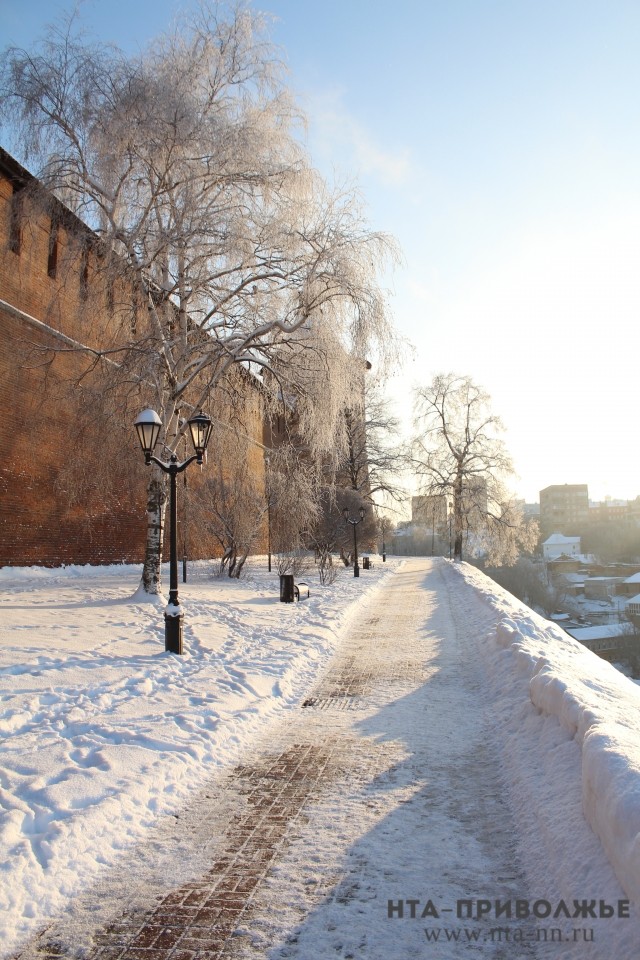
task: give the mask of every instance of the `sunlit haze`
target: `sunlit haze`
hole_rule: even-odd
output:
[[[321,5],[295,0],[265,0],[252,6],[275,14],[272,35],[290,66],[290,82],[309,118],[308,144],[317,166],[328,176],[360,183],[373,228],[393,233],[403,250],[404,263],[389,280],[397,327],[416,349],[390,388],[408,430],[411,417],[411,384],[427,384],[435,373],[451,371],[469,375],[489,392],[507,428],[506,439],[519,475],[515,491],[530,502],[550,483],[588,483],[591,499],[640,495],[637,442],[640,283],[640,5],[634,0],[486,0],[401,0],[391,5],[369,0],[326,0]],[[81,9],[88,26],[100,38],[135,50],[166,28],[179,5],[166,0],[86,0]],[[1,42],[28,46],[67,5],[53,0],[0,0]]]

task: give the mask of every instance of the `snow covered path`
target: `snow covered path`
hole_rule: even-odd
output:
[[[514,956],[488,931],[499,924],[477,924],[457,919],[457,901],[488,896],[509,899],[528,895],[514,844],[515,825],[504,801],[489,731],[475,657],[467,659],[449,589],[451,572],[445,564],[409,560],[349,637],[333,667],[308,702],[306,722],[294,735],[317,744],[335,743],[333,777],[305,813],[304,820],[237,933],[245,940],[241,950],[235,941],[233,957],[305,958],[329,957],[378,959],[426,956],[447,957],[475,954],[489,957]],[[526,945],[518,956],[535,956]]]
[[[265,741],[230,772],[217,777],[179,814],[162,820],[149,839],[128,855],[126,872],[115,868],[73,905],[64,918],[20,953],[24,959],[69,956],[84,948],[96,960],[213,960],[217,958],[291,960],[488,957],[635,960],[640,940],[637,918],[592,920],[477,917],[477,903],[558,901],[598,897],[611,904],[626,897],[580,811],[580,771],[571,769],[570,781],[549,782],[542,752],[550,747],[548,727],[528,702],[519,755],[506,723],[512,677],[505,675],[497,685],[487,646],[499,615],[452,566],[443,561],[410,560],[364,606],[326,672],[302,703],[273,724]],[[576,743],[555,733],[554,754],[565,768],[576,762]],[[522,772],[526,767],[537,771],[537,793]],[[474,917],[466,916],[466,901],[474,901]]]

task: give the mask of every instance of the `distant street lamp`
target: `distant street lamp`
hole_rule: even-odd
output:
[[[432,496],[433,508],[432,524],[431,545],[431,556],[434,557],[435,528],[436,512],[436,504],[435,497]]]
[[[451,561],[452,555],[452,528],[453,510],[452,503],[448,501],[448,514],[449,536],[449,558]]]
[[[351,524],[353,528],[354,548],[354,577],[359,577],[360,570],[358,564],[357,541],[356,526],[364,519],[365,513],[364,507],[360,507],[359,512],[359,519],[353,519],[349,517],[349,508],[345,507],[343,510],[343,516],[346,523]]]
[[[388,522],[386,517],[383,517],[380,522],[381,526],[382,536],[382,558],[383,562],[386,562],[386,556],[385,535]]]
[[[179,603],[178,592],[177,525],[177,510],[176,481],[177,475],[185,470],[194,460],[201,465],[212,430],[212,421],[202,412],[191,418],[188,423],[195,454],[179,463],[176,454],[172,454],[169,463],[165,462],[152,455],[163,424],[155,410],[147,409],[141,412],[134,423],[145,458],[145,465],[153,463],[170,476],[170,586],[169,601],[165,611],[165,651],[183,655],[183,613]]]

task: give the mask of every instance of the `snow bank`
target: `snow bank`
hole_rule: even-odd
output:
[[[539,616],[515,599],[477,569],[465,564],[455,567],[500,616],[495,631],[495,645],[510,655],[512,671],[528,684],[529,699],[541,714],[554,718],[581,749],[582,800],[585,817],[599,838],[621,885],[632,900],[640,900],[640,687],[609,664],[571,638],[560,628]],[[499,659],[494,662],[504,669],[504,661]]]

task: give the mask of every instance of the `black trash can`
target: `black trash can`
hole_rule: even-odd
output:
[[[280,575],[280,602],[290,603],[294,602],[294,575],[290,574]]]
[[[363,569],[370,569],[370,560],[369,556],[363,556],[362,561]]]

